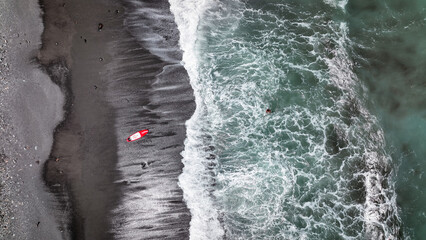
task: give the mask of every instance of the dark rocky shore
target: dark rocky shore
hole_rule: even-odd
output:
[[[1,25],[2,29],[15,26],[22,40],[13,40],[14,46],[8,48],[15,50],[27,44],[24,55],[4,54],[17,58],[15,65],[11,59],[9,68],[16,67],[15,71],[1,68],[2,88],[14,89],[2,92],[1,118],[2,142],[1,162],[2,196],[0,222],[2,229],[0,238],[11,239],[134,239],[188,239],[190,214],[182,198],[182,192],[176,182],[182,168],[181,155],[186,132],[184,123],[192,114],[194,107],[193,97],[186,72],[179,63],[180,52],[171,55],[177,58],[171,61],[149,51],[139,37],[143,35],[134,14],[141,3],[151,8],[163,9],[171,18],[167,1],[152,3],[148,1],[134,1],[86,0],[40,0],[39,5],[19,0],[12,4],[1,1],[11,11],[0,17],[11,20]],[[128,145],[124,139],[132,133],[143,128],[150,128],[150,133],[143,140]],[[164,37],[177,50],[177,31],[173,30],[172,35]],[[17,23],[9,22],[27,12],[33,13]],[[1,38],[10,39],[16,34],[12,31]],[[30,72],[21,81],[19,72]],[[22,34],[30,35],[28,44]],[[18,198],[22,207],[15,205]],[[18,184],[22,187],[18,190],[13,188]]]

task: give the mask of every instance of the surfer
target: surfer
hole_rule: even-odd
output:
[[[272,113],[271,109],[267,108],[269,109],[266,109],[266,112],[267,114]]]

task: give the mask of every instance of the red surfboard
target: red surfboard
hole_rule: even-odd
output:
[[[149,131],[148,129],[144,129],[144,130],[139,131],[133,134],[127,138],[127,142],[131,142],[139,139],[146,135]]]

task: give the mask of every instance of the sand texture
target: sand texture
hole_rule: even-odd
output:
[[[187,74],[180,64],[181,53],[177,45],[178,35],[167,1],[150,2],[142,1],[75,0],[71,2],[60,0],[25,1],[21,0],[12,1],[0,0],[1,39],[0,48],[0,131],[1,135],[0,170],[1,181],[0,224],[0,239],[187,239],[190,217],[177,182],[182,169],[181,157],[186,131],[184,123],[192,115],[195,105]],[[156,12],[171,28],[161,49],[146,41],[150,37],[145,30],[155,29],[156,19],[145,19],[137,9]],[[131,133],[146,128],[151,132],[143,139],[130,145],[125,140]]]
[[[0,7],[0,136],[0,176],[1,180],[0,219],[0,239],[61,239],[61,229],[53,216],[57,212],[51,208],[56,204],[55,198],[47,192],[41,176],[43,164],[51,149],[53,130],[56,125],[62,118],[63,97],[59,88],[53,84],[47,75],[40,70],[35,60],[40,43],[40,35],[43,30],[39,7],[37,1],[19,0],[14,1],[0,0]]]

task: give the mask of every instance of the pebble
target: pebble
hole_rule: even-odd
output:
[[[146,169],[148,167],[148,163],[146,162],[142,162],[141,165],[142,169]]]

